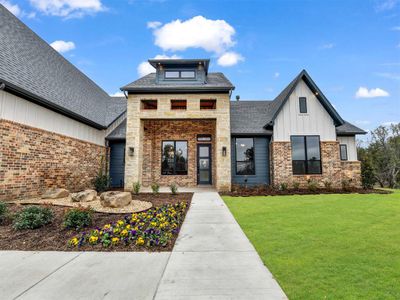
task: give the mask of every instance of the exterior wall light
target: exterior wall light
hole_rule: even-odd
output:
[[[134,156],[134,147],[129,147],[129,156]]]
[[[226,156],[227,154],[227,149],[224,145],[222,148],[222,156]]]

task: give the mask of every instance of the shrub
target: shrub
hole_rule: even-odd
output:
[[[178,187],[177,185],[173,183],[173,184],[170,185],[170,189],[172,194],[175,195],[178,193]]]
[[[293,182],[292,185],[293,185],[293,189],[295,190],[299,190],[300,186],[300,183],[298,182]]]
[[[88,226],[92,224],[92,212],[90,209],[82,208],[72,208],[74,209],[70,209],[65,213],[64,217],[64,221],[63,223],[64,227],[71,229],[75,229],[78,230],[84,227]]]
[[[372,166],[370,160],[367,159],[361,162],[361,177],[362,185],[364,189],[371,189],[373,188],[376,181],[374,171]]]
[[[286,191],[288,188],[288,184],[284,182],[283,182],[279,184],[279,190],[282,191]]]
[[[13,227],[18,230],[27,229],[35,229],[43,226],[53,221],[53,212],[50,208],[46,207],[34,206],[28,206],[20,211],[20,212],[16,214],[13,224]]]
[[[7,218],[8,214],[8,208],[6,203],[1,201],[0,202],[0,223],[1,223]]]
[[[138,181],[134,183],[133,186],[133,193],[136,195],[138,195],[140,191],[141,187],[141,185],[139,181]]]
[[[94,180],[93,179],[93,184],[96,190],[96,191],[100,193],[108,190],[110,186],[111,180],[110,176],[106,174],[103,171],[104,167],[104,158],[102,155],[100,162],[99,170]]]
[[[309,179],[307,181],[308,186],[308,190],[312,192],[316,192],[318,188],[318,184],[315,180]]]
[[[350,191],[351,189],[351,180],[349,179],[342,179],[341,183],[342,187],[343,190],[346,191]]]
[[[325,187],[327,190],[331,190],[332,189],[332,185],[333,185],[332,181],[328,180],[324,180],[326,181],[323,181],[323,183]]]
[[[151,184],[151,188],[154,194],[158,194],[159,193],[159,189],[160,187],[158,183],[154,182]]]

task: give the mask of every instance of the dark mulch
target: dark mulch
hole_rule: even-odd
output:
[[[0,224],[0,250],[33,250],[62,251],[105,251],[109,252],[126,251],[147,251],[152,252],[171,251],[175,243],[178,232],[172,239],[166,247],[161,246],[153,247],[129,245],[120,244],[115,246],[104,248],[100,245],[93,246],[87,245],[80,248],[70,248],[67,244],[68,240],[77,235],[79,231],[64,229],[62,225],[64,213],[68,208],[57,206],[50,206],[54,213],[54,219],[52,223],[40,228],[32,230],[14,230],[12,227],[12,220],[9,219]],[[179,193],[178,195],[166,194],[159,194],[155,195],[148,193],[138,195],[134,195],[134,199],[151,202],[155,208],[156,207],[169,203],[173,204],[179,202],[186,202],[189,208],[193,193]],[[124,218],[127,214],[117,214],[93,213],[93,224],[87,229],[104,226],[105,224],[112,223]],[[12,215],[21,210],[23,206],[16,204],[10,204],[8,207]],[[82,229],[80,232],[86,231]]]
[[[343,189],[328,189],[320,188],[314,191],[307,189],[300,189],[296,190],[294,189],[280,190],[267,186],[247,187],[243,187],[233,186],[231,192],[224,192],[223,195],[232,196],[238,196],[242,197],[253,196],[265,196],[288,195],[304,195],[327,194],[349,194],[353,193],[364,194],[368,194],[372,193],[379,194],[389,194],[393,192],[385,190],[379,189],[372,189],[350,188],[345,190]]]

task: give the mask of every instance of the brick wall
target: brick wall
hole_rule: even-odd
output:
[[[210,134],[212,137],[212,172],[213,183],[215,186],[216,171],[214,155],[215,143],[215,120],[144,120],[143,151],[142,176],[142,185],[149,186],[153,181],[165,186],[174,183],[180,186],[197,186],[197,143],[197,134]],[[162,141],[166,140],[183,140],[188,141],[188,175],[161,175]]]
[[[271,142],[271,175],[273,184],[278,185],[281,183],[288,183],[291,187],[294,182],[299,182],[301,187],[306,188],[308,180],[313,180],[317,182],[320,187],[324,187],[324,181],[330,181],[335,188],[340,188],[342,185],[342,179],[351,179],[351,184],[358,187],[360,186],[360,162],[356,161],[349,162],[341,161],[339,154],[339,142],[334,141],[332,142],[320,142],[321,150],[322,174],[306,175],[293,175],[292,167],[291,146],[291,142]]]
[[[99,169],[101,157],[106,154],[106,148],[101,146],[17,123],[4,120],[0,120],[0,200],[24,198],[37,196],[50,187],[64,187],[72,191],[77,191],[92,186],[92,181]]]

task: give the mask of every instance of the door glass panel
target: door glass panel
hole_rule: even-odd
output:
[[[200,159],[199,162],[199,166],[200,170],[208,170],[209,168],[209,159]]]
[[[199,173],[199,178],[200,182],[209,182],[209,171],[207,170],[200,170]]]
[[[199,151],[199,156],[202,157],[209,157],[209,147],[200,146]]]

